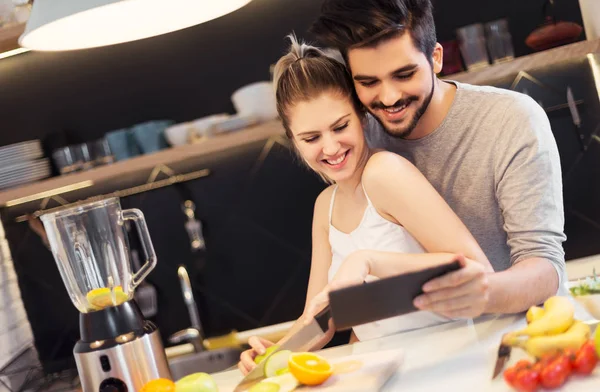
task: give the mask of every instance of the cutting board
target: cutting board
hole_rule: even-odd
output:
[[[403,357],[403,352],[399,350],[387,350],[374,353],[347,356],[329,360],[334,368],[334,374],[324,383],[318,386],[311,387],[305,386],[301,386],[295,389],[294,392],[306,392],[310,391],[329,392],[372,392],[379,391],[383,386],[398,370],[402,363]]]

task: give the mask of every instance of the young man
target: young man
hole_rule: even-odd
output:
[[[456,317],[473,317],[486,313],[514,313],[523,311],[557,293],[566,273],[562,243],[566,238],[563,232],[564,219],[560,162],[557,147],[545,111],[528,96],[506,90],[440,80],[436,76],[442,69],[443,49],[437,41],[430,0],[325,0],[321,15],[311,29],[322,43],[340,50],[353,77],[358,97],[376,121],[369,135],[372,144],[401,154],[413,162],[446,200],[470,230],[494,267],[495,273],[485,274],[478,263],[468,261],[462,270],[432,281],[424,286],[425,294],[414,302],[418,308]]]

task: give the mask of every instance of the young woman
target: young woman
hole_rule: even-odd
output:
[[[290,50],[276,65],[274,79],[278,110],[287,135],[303,161],[331,185],[318,196],[314,207],[312,257],[305,311],[282,341],[313,317],[327,300],[327,293],[331,289],[421,269],[458,259],[464,263],[480,263],[482,273],[492,271],[492,267],[469,231],[425,178],[409,161],[391,152],[370,150],[363,129],[366,120],[365,113],[354,90],[352,80],[344,65],[314,47],[299,43],[293,36]],[[447,321],[452,314],[439,315],[429,312],[420,311],[353,328],[353,339],[364,340]],[[252,348],[242,353],[239,368],[245,374],[254,367],[254,357],[274,343],[253,336],[248,342]],[[327,337],[312,348],[320,349],[334,336],[332,328]]]

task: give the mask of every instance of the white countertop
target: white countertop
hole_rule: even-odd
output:
[[[331,348],[320,352],[324,356],[331,358],[397,348],[404,351],[404,363],[386,385],[383,391],[471,391],[512,391],[501,376],[491,380],[501,337],[504,333],[522,328],[525,324],[524,314],[505,316],[485,316],[475,320],[458,321],[363,342]],[[590,377],[578,377],[572,376],[561,390],[566,391],[587,392],[600,391],[600,365]],[[593,264],[600,273],[600,256],[592,257],[567,263],[569,279],[574,279],[591,274]],[[213,375],[221,392],[231,391],[243,376],[238,370]],[[591,316],[576,303],[576,318],[585,321],[592,320]],[[514,349],[508,366],[527,356],[521,349]]]

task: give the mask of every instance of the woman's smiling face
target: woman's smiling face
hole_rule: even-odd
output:
[[[367,152],[367,144],[365,138],[361,119],[350,99],[337,92],[325,92],[316,98],[299,102],[289,109],[289,123],[295,145],[304,161],[314,170],[337,183],[352,178],[359,168],[363,158]]]

